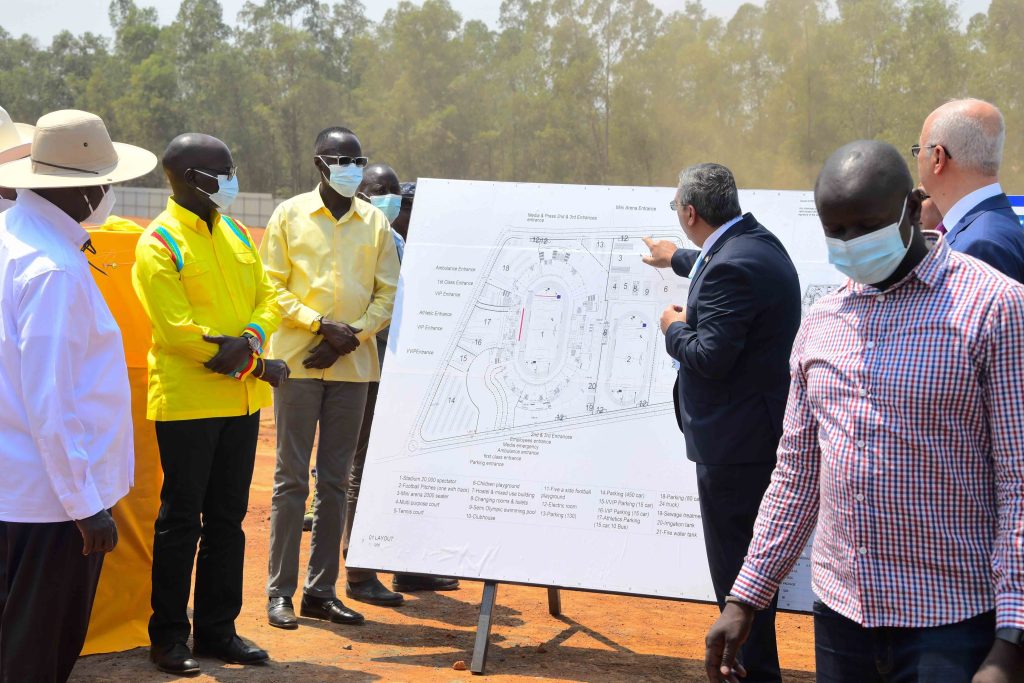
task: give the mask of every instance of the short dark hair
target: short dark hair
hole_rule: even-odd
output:
[[[693,205],[698,215],[712,227],[716,228],[741,214],[741,210],[735,178],[730,170],[723,165],[712,163],[701,163],[686,168],[679,175],[679,206]]]
[[[335,134],[349,134],[355,136],[354,132],[346,127],[338,126],[334,126],[323,129],[317,136],[314,147],[314,153],[318,153],[322,146],[327,140],[331,136]]]

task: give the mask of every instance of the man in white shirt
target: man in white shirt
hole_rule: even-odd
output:
[[[41,117],[37,124],[30,157],[0,165],[0,186],[19,189],[16,206],[0,214],[0,435],[0,468],[6,479],[0,490],[0,681],[66,681],[84,642],[103,558],[117,543],[117,529],[109,510],[131,487],[134,463],[129,382],[120,332],[90,273],[88,235],[80,223],[103,223],[113,205],[112,184],[146,174],[156,165],[156,156],[139,148],[112,142],[100,117],[81,111],[59,111]]]
[[[13,122],[9,114],[4,108],[0,106],[0,164],[26,157],[30,154],[32,137],[34,133],[34,126],[27,124]],[[16,190],[12,188],[0,187],[0,212],[4,211],[14,205],[17,195]]]
[[[917,161],[918,173],[923,188],[944,218],[936,227],[952,249],[980,259],[1017,281],[1024,282],[1024,232],[998,180],[1005,137],[1005,123],[1001,112],[992,104],[975,98],[950,102],[938,108],[925,120],[918,142],[910,148]]]

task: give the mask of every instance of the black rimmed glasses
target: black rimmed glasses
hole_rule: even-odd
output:
[[[328,166],[333,165],[338,165],[344,167],[353,164],[360,168],[366,167],[368,163],[368,157],[362,156],[357,157],[328,155],[318,155],[320,159],[324,161]]]
[[[947,158],[952,159],[952,156],[944,145],[938,144],[934,144],[922,146],[919,144],[913,144],[910,149],[912,157],[917,159],[922,149],[932,149],[942,147]]]

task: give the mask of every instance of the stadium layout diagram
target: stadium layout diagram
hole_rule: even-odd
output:
[[[678,227],[596,230],[543,230],[513,227],[500,235],[426,396],[413,430],[410,451],[444,449],[536,430],[555,431],[672,410],[673,360],[664,352],[664,339],[659,327],[660,314],[668,303],[685,303],[688,280],[644,264],[641,257],[649,253],[641,238],[648,235],[684,244]]]

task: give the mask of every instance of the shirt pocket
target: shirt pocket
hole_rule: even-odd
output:
[[[255,292],[255,265],[257,262],[257,255],[252,252],[247,251],[234,253],[234,257],[237,265],[236,271],[241,285],[244,291],[248,294]]]
[[[211,304],[212,298],[210,276],[210,264],[203,260],[194,260],[186,263],[180,272],[180,276],[188,299],[191,304]]]

